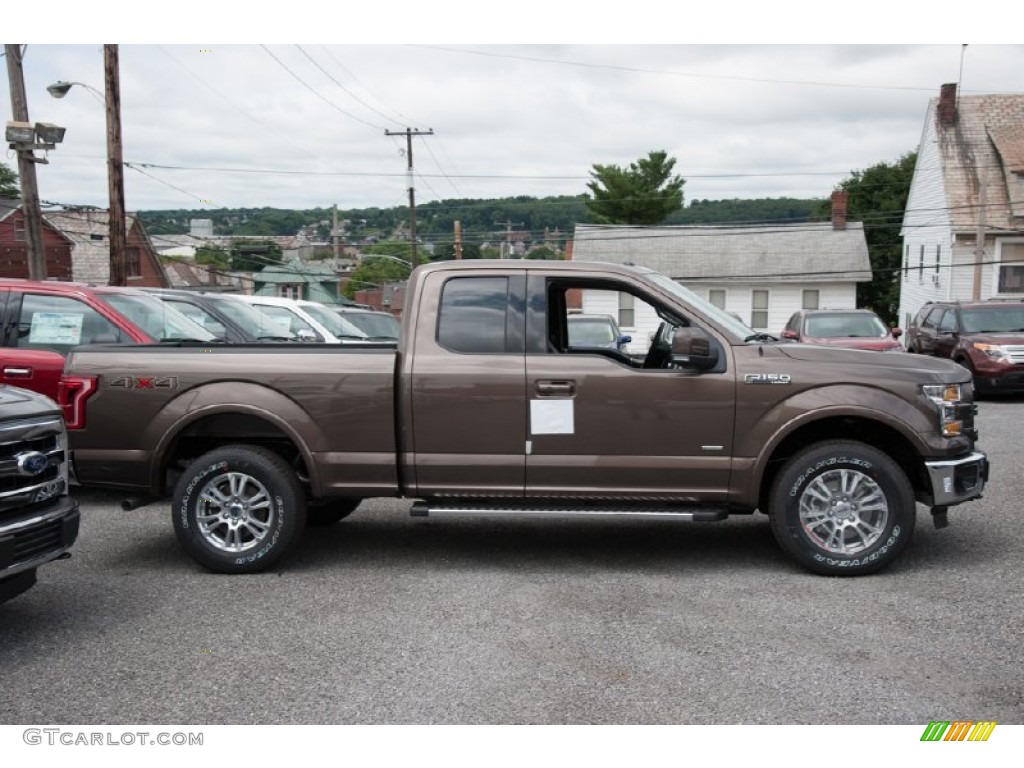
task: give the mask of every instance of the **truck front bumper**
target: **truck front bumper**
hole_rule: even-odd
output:
[[[78,502],[70,497],[64,496],[45,506],[7,515],[0,520],[0,583],[24,572],[32,571],[40,566],[61,556],[70,549],[78,536],[80,516]]]
[[[989,474],[989,464],[986,454],[976,451],[966,456],[954,459],[925,461],[925,465],[931,488],[931,499],[927,502],[934,507],[946,507],[955,505],[981,497]]]

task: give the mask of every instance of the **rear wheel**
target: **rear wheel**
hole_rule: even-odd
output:
[[[211,570],[226,573],[250,573],[264,570],[281,558],[291,547],[304,527],[306,514],[304,494],[296,476],[285,461],[271,451],[256,446],[236,445],[216,449],[203,455],[188,467],[179,480],[174,491],[172,512],[175,531],[180,543],[189,555]]]
[[[811,445],[791,458],[776,478],[771,494],[770,517],[773,534],[783,550],[808,569],[819,574],[843,576],[863,575],[880,570],[895,560],[910,542],[916,521],[916,510],[913,492],[905,473],[889,456],[868,445],[850,441],[836,441]]]

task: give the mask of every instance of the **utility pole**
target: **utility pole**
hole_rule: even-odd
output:
[[[337,204],[333,204],[332,236],[333,248],[333,256],[336,265],[339,257],[338,221],[338,217]]]
[[[505,223],[506,227],[506,241],[505,256],[502,258],[512,258],[512,226],[524,226],[524,222],[512,222],[508,219]],[[495,222],[499,224],[502,222]]]
[[[454,221],[454,246],[453,248],[455,260],[462,260],[462,236],[461,221]]]
[[[35,166],[37,161],[31,148],[18,147],[16,151],[17,156],[28,248],[27,255],[28,278],[34,280],[42,280],[46,278],[46,267],[44,243],[42,237],[42,221]],[[13,116],[15,121],[29,123],[27,103],[22,63],[22,52],[20,44],[5,44],[5,50]]]
[[[123,286],[127,284],[127,271],[126,256],[127,244],[124,193],[122,142],[120,110],[119,64],[118,45],[105,44],[104,50],[105,92],[107,139],[109,206],[110,285]]]
[[[415,206],[415,198],[413,178],[413,165],[412,136],[433,135],[433,130],[421,131],[417,129],[408,129],[404,131],[393,132],[385,129],[385,136],[395,136],[404,135],[407,140],[407,167],[410,214],[411,260],[411,265],[414,269],[418,264]]]

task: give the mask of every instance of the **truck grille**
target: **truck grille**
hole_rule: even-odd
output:
[[[60,416],[12,421],[0,424],[0,521],[15,514],[22,513],[34,505],[46,503],[67,492],[68,477],[66,438]]]
[[[1004,347],[1011,363],[1016,364],[1024,364],[1024,345],[1006,345]]]

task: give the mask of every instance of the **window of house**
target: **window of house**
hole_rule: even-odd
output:
[[[635,326],[635,302],[634,298],[631,294],[620,292],[618,295],[618,323],[620,327],[626,327],[631,328]]]
[[[14,226],[14,237],[16,241],[27,241],[27,235],[24,223],[20,222],[16,222]]]
[[[925,245],[921,244],[919,252],[919,261],[918,268],[919,282],[923,281],[924,260],[925,256]]]
[[[444,285],[441,296],[438,329],[438,343],[446,349],[456,352],[475,354],[502,353],[506,351],[506,328],[509,302],[508,295],[509,281],[507,277],[468,277],[450,279]]]
[[[802,291],[802,309],[819,309],[819,299],[820,297],[819,290],[815,289],[806,289]]]
[[[909,272],[909,252],[910,248],[909,244],[906,244],[904,249],[903,262],[903,266],[904,277],[905,279]]]
[[[140,258],[139,249],[135,248],[128,248],[126,254],[126,276],[131,277],[136,277],[141,276]]]
[[[764,329],[768,327],[769,292],[766,290],[754,290],[752,293],[751,327],[757,329]]]
[[[1002,243],[1000,249],[1000,261],[998,271],[998,293],[1024,293],[1024,243]]]
[[[726,289],[710,289],[708,293],[708,298],[710,303],[719,308],[724,310],[726,306]]]
[[[284,298],[293,299],[302,299],[302,286],[298,284],[284,284],[279,286],[277,295]]]
[[[940,269],[941,255],[941,244],[937,244],[935,254],[935,272],[939,273]]]

